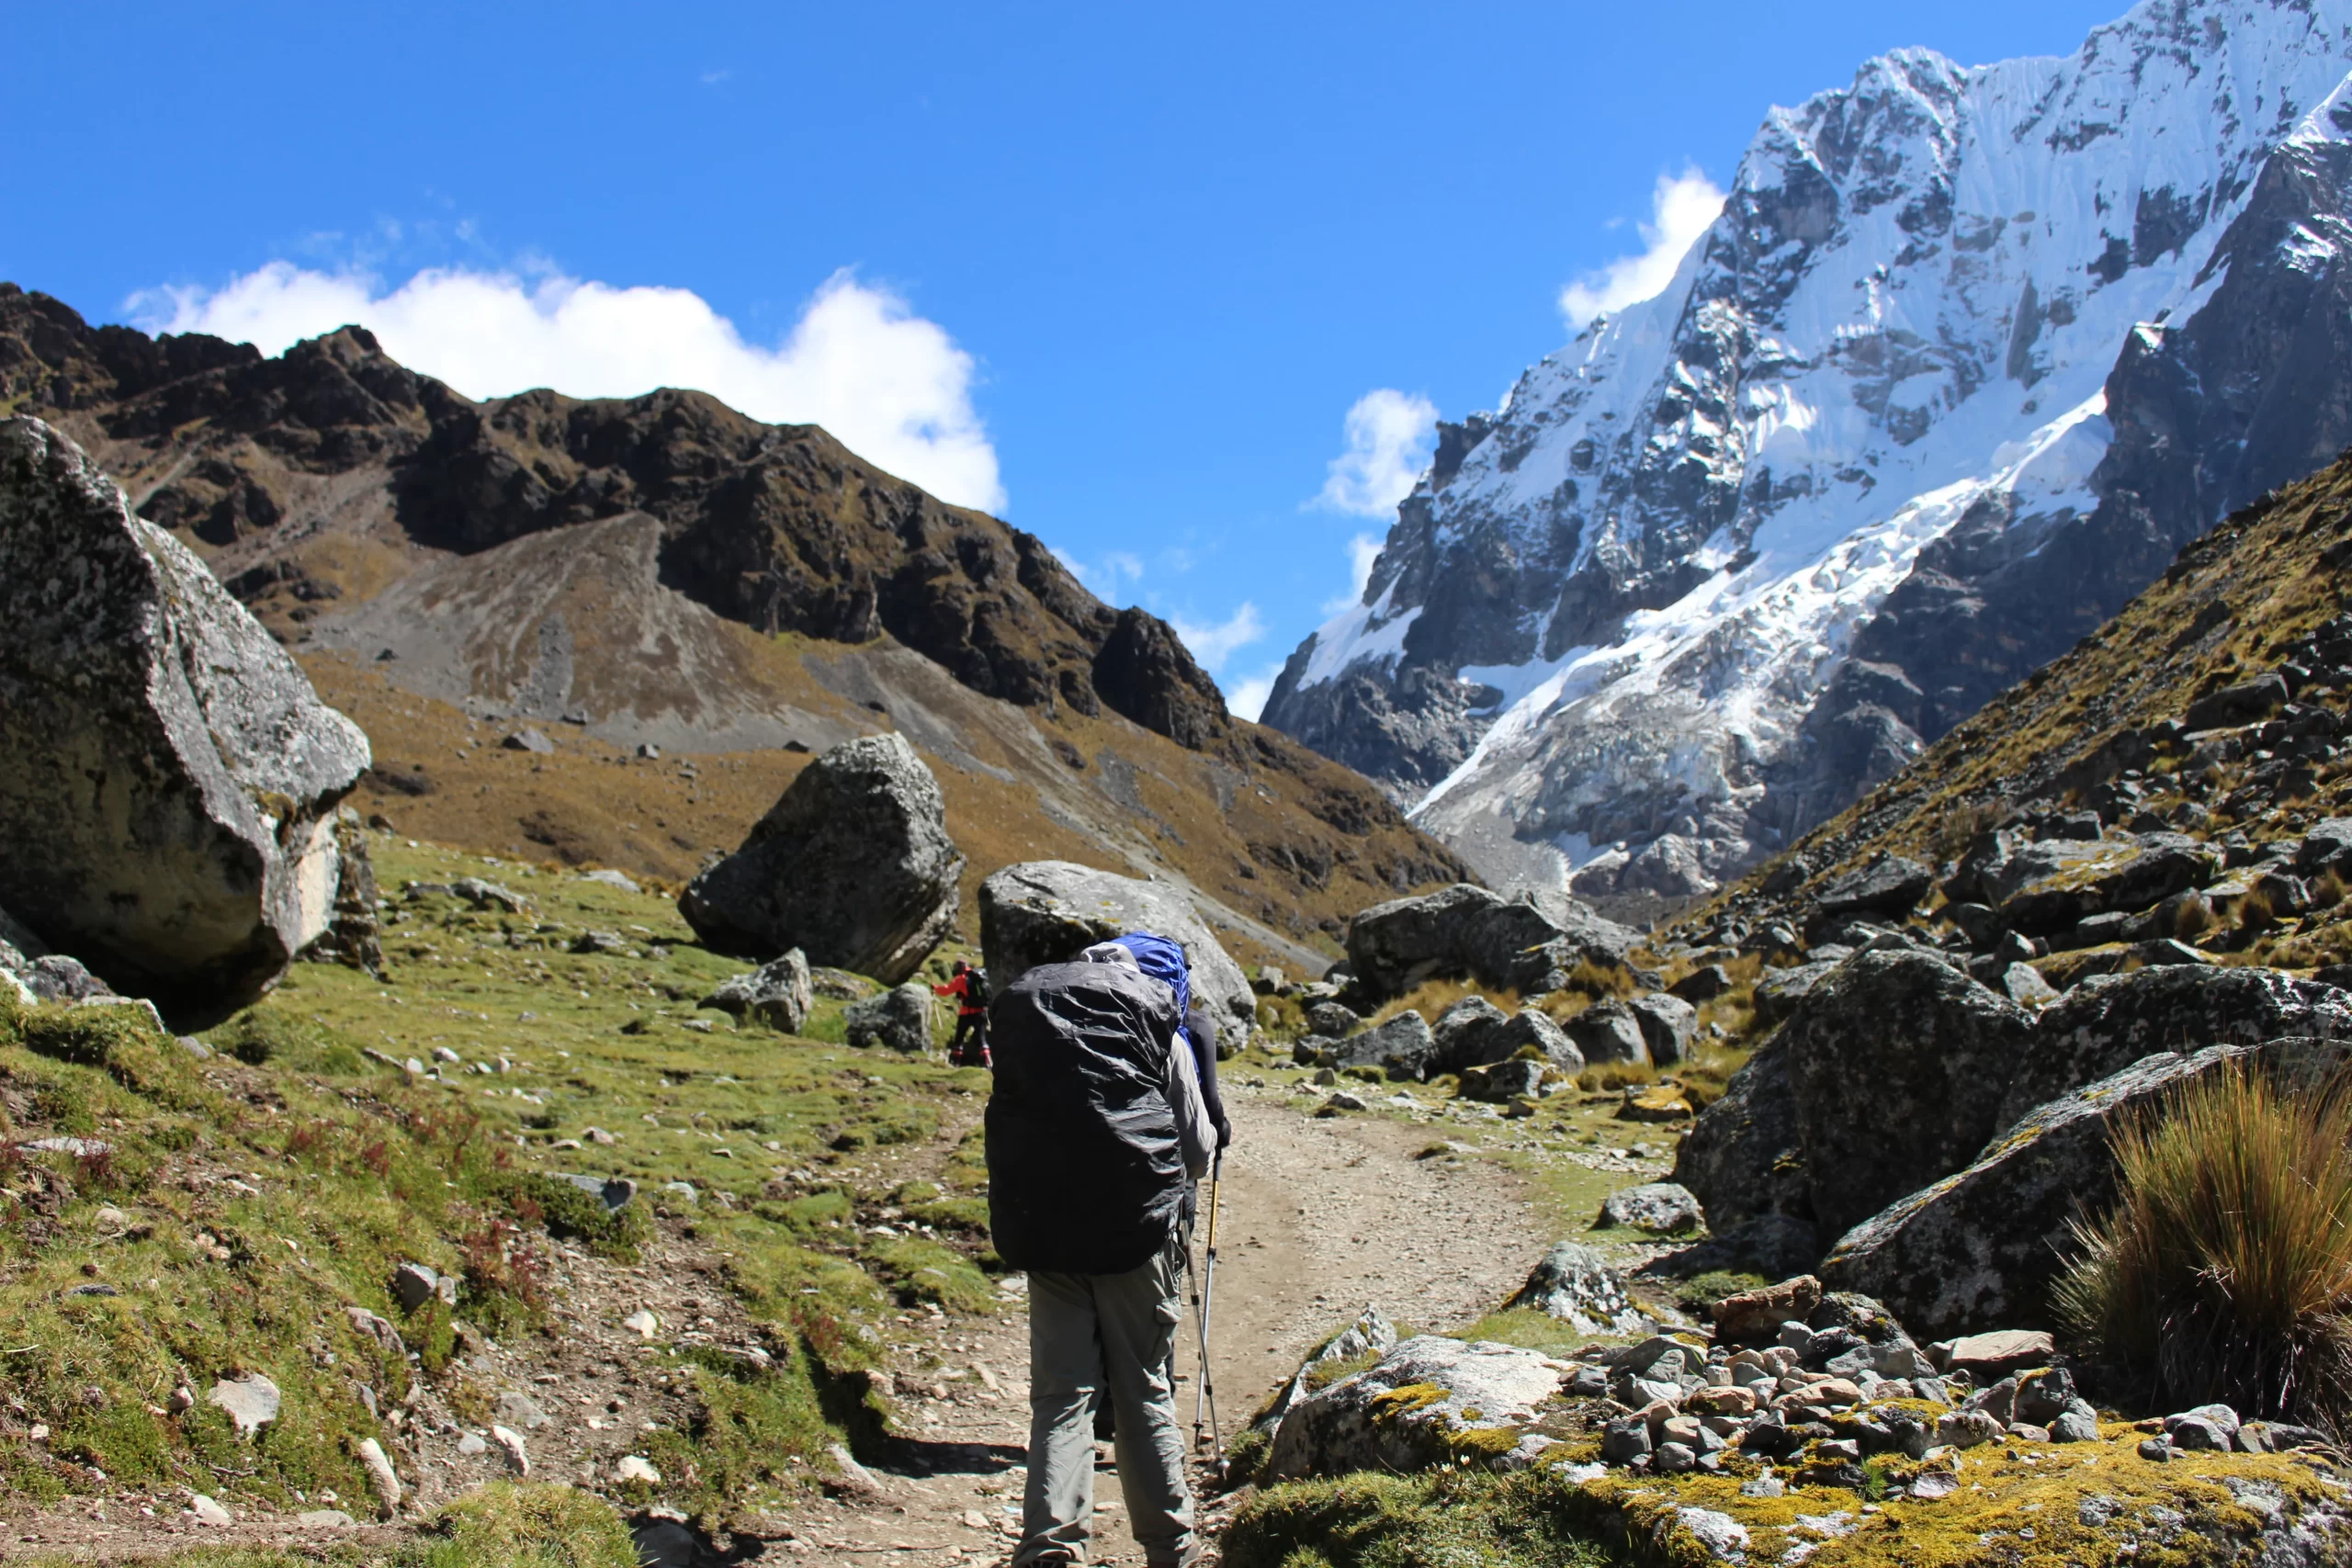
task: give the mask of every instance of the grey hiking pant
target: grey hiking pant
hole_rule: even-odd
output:
[[[1173,1568],[1192,1551],[1193,1507],[1184,1474],[1184,1447],[1169,1374],[1178,1324],[1182,1254],[1172,1241],[1155,1260],[1123,1275],[1091,1275],[1033,1272],[1029,1275],[1032,1418],[1023,1538],[1013,1562],[1026,1565],[1046,1552],[1063,1551],[1082,1563],[1091,1539],[1094,1472],[1092,1412],[1098,1393],[1106,1392],[1115,1416],[1114,1450],[1125,1502],[1135,1535],[1152,1568]]]

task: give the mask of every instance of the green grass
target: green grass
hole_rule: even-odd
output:
[[[745,1507],[798,1485],[832,1441],[871,1438],[883,1414],[863,1373],[877,1362],[876,1321],[905,1310],[996,1311],[977,1132],[935,1152],[941,1135],[977,1119],[986,1072],[746,1027],[695,1004],[740,964],[705,953],[663,898],[379,837],[377,871],[398,914],[385,925],[386,980],[334,965],[299,965],[274,994],[203,1037],[220,1055],[201,1063],[126,1010],[0,1009],[0,1394],[1,1506],[31,1506],[76,1494],[187,1487],[238,1506],[299,1507],[320,1488],[367,1497],[353,1446],[383,1431],[359,1391],[392,1406],[427,1379],[458,1409],[483,1400],[455,1355],[458,1322],[504,1341],[553,1330],[543,1279],[558,1242],[627,1262],[645,1244],[659,1211],[722,1262],[727,1284],[770,1344],[793,1348],[767,1371],[686,1357],[703,1414],[648,1450],[681,1506]],[[283,1414],[257,1443],[239,1438],[212,1406],[159,1417],[173,1391],[244,1370],[266,1373],[285,1393]],[[402,1312],[389,1290],[393,1267],[411,1258],[465,1280],[460,1304]],[[449,897],[402,897],[403,882],[446,883],[469,874],[504,883],[530,902],[528,913],[480,912]],[[633,1178],[641,1196],[616,1217],[556,1173]],[[351,1321],[351,1305],[391,1321],[416,1360],[390,1355]],[[104,1158],[23,1150],[24,1143],[63,1134],[106,1142]],[[619,931],[631,951],[609,955],[569,951],[583,930]],[[454,1051],[438,1081],[396,1066]],[[811,1032],[837,1032],[841,1002],[820,999]],[[467,1562],[463,1518],[453,1515],[445,1559]],[[36,1421],[51,1430],[45,1449],[20,1437]]]
[[[1358,1475],[1283,1485],[1261,1495],[1238,1517],[1225,1542],[1225,1562],[1232,1568],[1600,1568],[1612,1560],[1598,1542],[1574,1524],[1562,1506],[1565,1488],[1540,1474],[1498,1477],[1473,1472],[1440,1471],[1414,1476]]]

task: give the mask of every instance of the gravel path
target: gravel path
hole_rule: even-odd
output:
[[[1286,1095],[1232,1086],[1225,1091],[1237,1138],[1227,1156],[1212,1336],[1221,1427],[1228,1439],[1315,1342],[1373,1303],[1402,1325],[1454,1326],[1481,1315],[1516,1290],[1547,1243],[1518,1179],[1487,1160],[1414,1160],[1437,1134],[1432,1129],[1370,1116],[1317,1119],[1292,1107]],[[899,1375],[901,1426],[915,1439],[907,1462],[874,1475],[876,1491],[818,1505],[783,1522],[794,1534],[782,1548],[821,1558],[910,1564],[1001,1564],[1016,1537],[1026,1425],[1026,1315],[1018,1310],[958,1339],[946,1369]],[[1136,1565],[1143,1558],[1125,1529],[1114,1468],[1099,1471],[1096,1562]],[[1189,1424],[1194,1407],[1197,1332],[1189,1313],[1180,1333],[1179,1417]]]

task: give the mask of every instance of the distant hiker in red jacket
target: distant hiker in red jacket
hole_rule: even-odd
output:
[[[957,959],[948,982],[931,987],[936,995],[957,998],[957,1022],[948,1048],[949,1065],[989,1066],[990,1059],[987,1040],[989,988],[984,971]]]

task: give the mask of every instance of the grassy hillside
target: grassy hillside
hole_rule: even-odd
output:
[[[0,1506],[16,1514],[76,1495],[142,1498],[172,1513],[198,1490],[241,1512],[372,1511],[356,1445],[375,1437],[427,1507],[486,1478],[455,1449],[462,1430],[485,1431],[537,1365],[614,1393],[630,1412],[574,1455],[533,1438],[535,1465],[623,1503],[646,1493],[612,1473],[621,1453],[649,1459],[682,1504],[732,1517],[812,1485],[833,1441],[868,1438],[883,1408],[864,1378],[892,1315],[995,1312],[976,1149],[960,1136],[976,1120],[987,1075],[839,1044],[841,999],[822,1000],[803,1039],[745,1028],[695,1003],[735,966],[696,949],[667,899],[386,837],[378,856],[389,899],[384,982],[337,965],[300,965],[276,994],[203,1037],[209,1056],[153,1030],[141,1009],[0,1008]],[[205,1398],[217,1381],[253,1373],[283,1392],[279,1417],[250,1439]],[[401,1305],[392,1272],[410,1260],[458,1279],[458,1302]],[[516,909],[401,886],[491,877],[518,895]],[[635,1179],[639,1193],[616,1214],[559,1174]],[[662,1325],[641,1343],[616,1326],[635,1303],[660,1303]]]

